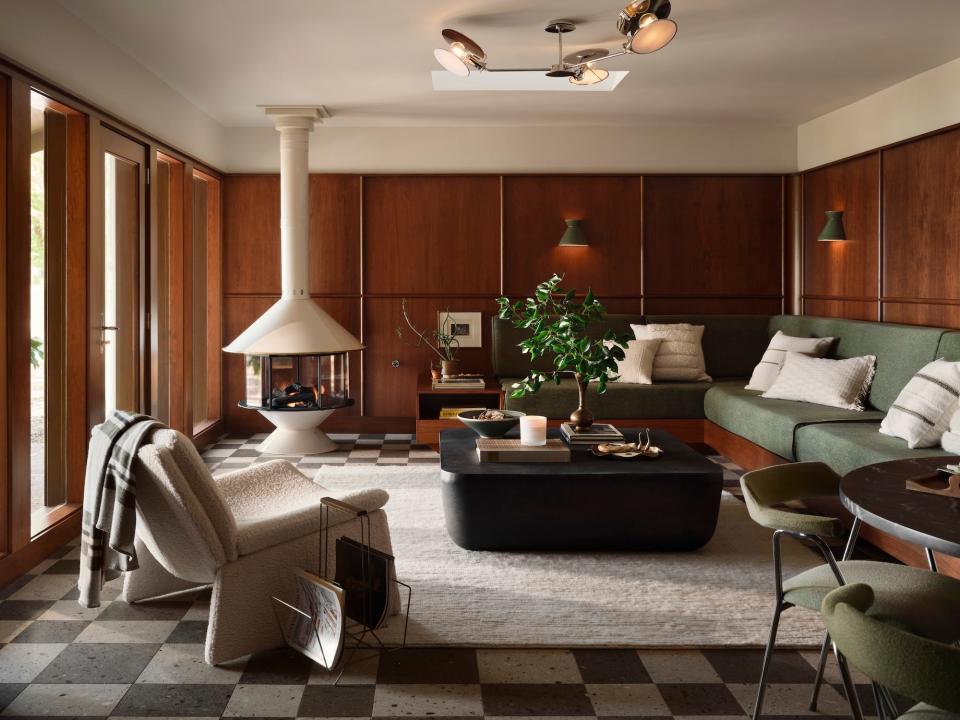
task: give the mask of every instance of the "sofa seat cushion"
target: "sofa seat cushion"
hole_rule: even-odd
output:
[[[852,422],[871,422],[875,433],[884,414],[878,411],[861,412],[796,401],[764,398],[758,392],[745,390],[742,383],[725,382],[718,383],[705,394],[704,411],[706,418],[723,428],[752,442],[788,460],[805,459],[816,460],[820,457],[798,458],[794,450],[795,434],[799,428],[816,423],[835,423],[840,427]]]
[[[586,405],[598,419],[703,419],[704,396],[713,384],[705,382],[663,382],[650,384],[609,383],[605,394],[596,393],[596,383],[591,383]],[[504,378],[500,381],[506,395],[505,405],[508,409],[555,419],[566,419],[578,406],[578,390],[573,378],[563,378],[559,386],[552,383],[544,383],[539,392],[520,398],[511,398],[512,386],[519,378]]]
[[[857,468],[870,464],[907,458],[926,457],[951,454],[939,447],[910,449],[904,440],[880,434],[877,423],[865,422],[837,425],[811,425],[798,429],[796,438],[797,460],[819,460],[828,464],[836,472],[843,475]]]

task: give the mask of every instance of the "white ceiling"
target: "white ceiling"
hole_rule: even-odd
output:
[[[269,125],[257,104],[325,104],[332,113],[328,125],[561,125],[658,123],[774,123],[794,126],[960,56],[960,0],[807,0],[673,0],[673,17],[680,26],[675,42],[657,54],[614,59],[606,67],[631,71],[612,93],[435,92],[431,89],[432,49],[443,45],[439,30],[454,26],[485,47],[490,67],[544,66],[556,60],[556,38],[541,29],[549,19],[570,18],[582,23],[576,32],[566,36],[565,51],[598,46],[611,48],[621,39],[614,26],[620,0],[410,0],[382,3],[353,0],[60,0],[61,4],[224,126]]]

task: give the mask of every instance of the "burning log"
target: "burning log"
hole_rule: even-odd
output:
[[[271,409],[295,408],[314,408],[318,406],[315,388],[311,386],[304,386],[298,383],[294,383],[281,389],[274,389],[270,403]]]

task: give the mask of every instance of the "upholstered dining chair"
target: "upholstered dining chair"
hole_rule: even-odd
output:
[[[869,613],[875,602],[875,593],[869,585],[857,583],[833,590],[823,600],[821,613],[832,639],[842,658],[851,663],[872,680],[886,688],[920,703],[899,716],[904,720],[960,720],[960,651],[957,647],[924,638],[874,617]],[[853,702],[855,720],[861,720],[862,714],[859,703]],[[855,697],[854,689],[847,687],[848,696]]]
[[[960,581],[922,569],[892,563],[843,559],[836,560],[827,539],[842,539],[846,528],[839,518],[807,513],[790,507],[789,503],[815,497],[838,496],[840,477],[826,464],[818,462],[801,462],[774,466],[744,474],[741,479],[743,495],[750,516],[757,523],[773,531],[773,559],[775,582],[775,606],[768,641],[763,659],[753,717],[760,718],[781,612],[795,606],[819,611],[823,600],[829,592],[846,583],[867,582],[876,590],[876,602],[871,605],[869,614],[877,620],[893,622],[923,637],[950,643],[960,638]],[[795,539],[811,547],[823,557],[824,563],[785,579],[782,572],[780,543],[783,536]],[[825,651],[820,656],[811,708],[815,709],[817,693],[822,677],[827,655]],[[848,558],[852,549],[849,544],[843,558]],[[829,633],[824,643],[824,651],[829,647]],[[840,663],[841,675],[846,673],[845,665]]]
[[[294,567],[316,572],[319,566],[320,536],[324,519],[330,523],[330,539],[347,536],[360,541],[360,524],[352,513],[342,509],[322,509],[321,499],[333,493],[303,475],[287,461],[264,462],[214,479],[191,441],[178,431],[156,430],[149,442],[141,447],[135,468],[137,483],[137,570],[125,574],[121,599],[133,603],[157,598],[200,586],[213,585],[204,659],[211,664],[223,663],[250,653],[284,644],[270,597],[294,597]],[[368,514],[371,544],[378,550],[393,554],[384,506],[389,497],[385,490],[368,489],[335,496],[343,503]],[[328,545],[327,568],[335,571],[335,542]],[[397,594],[391,598],[392,613],[399,609]]]

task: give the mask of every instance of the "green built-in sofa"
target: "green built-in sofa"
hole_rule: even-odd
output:
[[[679,383],[669,382],[646,385],[611,383],[603,396],[592,392],[588,404],[597,417],[624,425],[663,427],[689,442],[704,442],[749,470],[783,462],[820,460],[842,475],[860,466],[897,459],[947,454],[941,448],[909,450],[905,441],[878,433],[879,423],[906,383],[925,364],[939,357],[960,362],[960,332],[934,327],[911,326],[808,316],[704,315],[608,315],[603,324],[589,328],[590,336],[599,337],[608,327],[629,334],[631,323],[690,323],[704,326],[703,345],[706,368],[712,382]],[[828,357],[877,356],[876,371],[863,413],[796,401],[766,399],[743,388],[771,338],[778,330],[796,337],[838,337]],[[510,399],[511,385],[530,370],[529,360],[516,346],[525,335],[505,321],[493,318],[493,370],[505,390],[506,408],[544,415],[556,421],[567,418],[577,404],[577,389],[572,379],[564,379],[559,386],[546,383],[536,395]],[[860,536],[907,563],[923,565],[922,550],[864,525]],[[820,512],[845,514],[835,499],[810,500]],[[960,578],[960,566],[943,561],[940,569]],[[533,367],[549,369],[549,364],[542,361]]]
[[[690,323],[704,326],[703,345],[706,369],[713,382],[669,382],[646,385],[611,383],[603,396],[592,391],[588,405],[598,418],[616,421],[632,420],[655,426],[659,420],[666,428],[687,420],[686,428],[702,426],[703,437],[720,451],[748,467],[757,465],[756,457],[787,460],[823,460],[841,474],[864,465],[901,458],[945,454],[941,449],[909,449],[904,441],[879,434],[878,425],[906,382],[925,364],[939,357],[960,361],[960,332],[937,328],[806,316],[708,315],[610,315],[587,332],[597,338],[609,327],[620,333],[630,333],[631,323]],[[794,401],[766,399],[743,388],[771,338],[779,330],[794,337],[838,337],[829,357],[845,358],[868,354],[877,356],[876,373],[867,398],[867,410],[860,412]],[[545,384],[538,393],[521,398],[510,398],[511,385],[530,370],[529,358],[516,347],[526,333],[497,318],[493,319],[493,370],[506,392],[506,408],[556,419],[565,419],[577,404],[577,390],[573,379],[563,379],[560,385]],[[533,367],[549,369],[548,359]],[[744,448],[760,449],[763,453],[744,453]],[[725,435],[736,442],[722,442]]]

